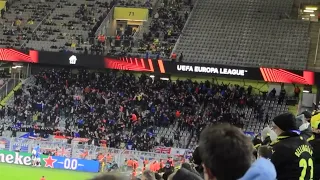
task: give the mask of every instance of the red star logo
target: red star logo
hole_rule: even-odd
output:
[[[54,168],[54,164],[57,160],[56,159],[52,159],[52,157],[50,156],[47,158],[42,159],[45,161],[45,167],[49,167]]]

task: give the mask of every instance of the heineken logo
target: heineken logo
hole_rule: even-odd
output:
[[[99,162],[95,161],[79,159],[75,158],[68,158],[55,156],[51,156],[43,155],[41,154],[39,158],[40,162],[39,166],[46,168],[61,169],[65,169],[77,171],[79,171],[98,172],[99,168]],[[21,152],[15,152],[4,150],[0,150],[0,163],[15,164],[17,165],[30,166],[33,164],[32,154],[31,153]]]
[[[24,165],[28,166],[32,165],[32,162],[31,153],[21,152],[15,152],[3,150],[0,150],[0,163],[6,163],[11,164]],[[55,161],[52,158],[45,155],[41,155],[40,158],[41,162],[40,162],[42,166],[49,167],[53,168],[53,165]]]
[[[15,152],[4,151],[0,151],[0,162],[5,163],[13,164],[24,165],[31,165],[32,163],[31,155],[25,155],[29,153],[25,153]]]

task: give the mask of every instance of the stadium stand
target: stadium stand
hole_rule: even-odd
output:
[[[65,69],[47,69],[24,82],[21,90],[15,92],[14,101],[10,101],[7,110],[1,109],[2,117],[13,118],[7,126],[11,126],[8,130],[14,130],[18,122],[18,131],[29,132],[35,130],[39,137],[47,137],[58,130],[65,136],[88,138],[94,141],[94,145],[103,145],[104,141],[109,148],[124,148],[129,146],[133,149],[145,151],[153,151],[155,146],[186,148],[194,148],[202,128],[209,124],[228,122],[248,131],[257,133],[261,131],[271,118],[280,113],[287,111],[285,93],[282,97],[275,97],[274,92],[260,96],[253,94],[252,87],[247,89],[236,85],[227,85],[204,82],[181,81],[173,82],[153,79],[144,75],[138,78],[130,74],[112,72],[106,73],[91,73],[81,69],[75,74]],[[211,109],[215,109],[214,114]],[[36,130],[33,126],[37,125]]]
[[[55,8],[39,27],[33,37],[33,39],[26,42],[26,48],[40,49],[48,51],[60,51],[83,52],[85,48],[88,50],[93,47],[89,46],[94,43],[95,37],[95,32],[98,28],[100,24],[104,19],[107,15],[115,3],[114,1],[98,2],[100,1],[72,0],[68,0],[66,1],[62,1],[57,4]],[[87,43],[88,47],[85,46]]]
[[[238,179],[245,175],[241,180],[253,180],[250,176],[257,164],[263,163],[260,174],[267,170],[271,170],[272,179],[286,180],[293,175],[305,179],[312,179],[313,169],[312,147],[317,149],[314,154],[318,154],[319,132],[320,126],[312,126],[311,117],[299,116],[301,125],[297,125],[297,118],[288,112],[288,101],[292,98],[298,99],[300,91],[293,97],[288,97],[282,85],[278,94],[274,88],[269,92],[261,92],[253,87],[205,81],[201,82],[186,80],[166,81],[154,76],[140,75],[117,71],[104,71],[75,68],[42,67],[35,65],[31,76],[22,82],[21,88],[12,92],[13,95],[0,110],[0,149],[18,152],[30,152],[36,145],[42,154],[99,161],[101,171],[110,169],[110,164],[117,165],[136,176],[137,168],[140,172],[149,169],[141,175],[155,180],[155,173],[163,173],[163,179],[202,179],[205,172],[212,171],[209,175],[211,179]],[[199,0],[195,2],[189,0],[161,1],[155,11],[151,8],[156,1],[139,2],[107,0],[103,2],[95,0],[20,0],[6,5],[7,12],[1,11],[2,29],[1,45],[5,47],[34,49],[58,52],[89,53],[101,55],[107,53],[114,55],[131,55],[149,58],[169,57],[172,53],[183,56],[183,62],[221,64],[233,66],[254,67],[264,66],[298,70],[305,70],[308,57],[310,39],[309,34],[310,22],[289,19],[294,0],[251,0],[237,1]],[[106,46],[96,42],[97,31],[114,6],[135,7],[148,7],[150,19],[136,32],[128,33],[120,28],[116,30],[119,39],[110,39]],[[255,159],[253,149],[262,145],[273,146],[271,161],[261,158],[259,153]],[[278,171],[285,166],[276,161],[283,158],[291,171]],[[194,171],[190,165],[182,163],[187,159],[197,165]],[[320,168],[319,156],[315,158],[315,170]],[[3,82],[0,78],[0,83],[13,87],[17,83]],[[302,76],[288,72],[286,75],[304,79]],[[298,157],[298,151],[304,151],[303,158]],[[279,135],[279,139],[272,139],[272,133]],[[249,132],[253,143],[244,135]],[[4,89],[0,87],[0,96],[2,99]],[[153,160],[153,164],[145,163],[149,158]],[[288,159],[288,153],[296,154]],[[284,143],[287,151],[280,148]],[[319,179],[319,173],[315,175],[315,180]],[[180,169],[174,173],[174,168]]]
[[[43,1],[33,1],[36,3],[31,5],[30,1],[23,0],[21,1],[15,1],[9,6],[8,4],[7,11],[3,11],[4,27],[3,32],[2,45],[5,47],[13,47],[18,49],[23,48],[50,51],[82,53],[86,53],[90,52],[99,54],[104,53],[106,47],[97,43],[96,33],[101,24],[110,11],[118,2],[116,1],[108,1],[102,2],[98,1],[74,0],[53,1],[49,0]],[[118,6],[123,6],[148,7],[155,3],[155,1],[151,1],[147,3],[133,2],[126,2],[120,1]]]
[[[147,52],[149,57],[169,57],[176,42],[193,7],[193,1],[164,1],[157,7],[157,1],[149,1],[145,3],[138,2],[108,1],[104,2],[96,1],[78,1],[72,0],[58,1],[36,1],[35,5],[26,0],[22,1],[14,1],[3,13],[4,20],[3,25],[4,25],[2,43],[3,47],[13,47],[19,49],[34,49],[48,51],[83,53],[104,54],[109,52],[110,47],[110,54],[127,54],[144,56]],[[134,32],[126,35],[125,31],[117,31],[121,42],[117,43],[114,37],[109,37],[112,43],[104,45],[99,43],[97,39],[97,31],[107,15],[115,5],[122,7],[146,7],[150,9],[149,20],[140,27],[138,32]],[[124,40],[128,40],[131,42],[128,47]],[[153,5],[157,10],[152,10]],[[113,46],[118,43],[121,46]]]
[[[194,2],[190,0],[186,1],[168,1],[166,0],[161,2],[148,21],[139,31],[133,34],[120,34],[122,43],[120,47],[112,47],[111,54],[119,54],[120,51],[122,55],[127,54],[138,56],[146,56],[155,58],[164,57],[169,58],[172,50],[188,18],[191,11],[192,11]],[[123,40],[127,40],[128,39],[134,39],[130,46],[124,46]]]
[[[2,24],[3,28],[1,28],[1,47],[12,47],[20,49],[26,39],[32,35],[34,31],[55,7],[57,3],[56,1],[31,1],[32,3],[28,0],[23,0],[19,1],[7,2],[6,9],[5,13],[2,9]]]
[[[256,67],[263,66],[268,66],[300,70],[305,68],[308,55],[309,43],[310,39],[308,34],[309,26],[309,22],[285,18],[290,14],[293,3],[293,0],[277,1],[273,0],[261,1],[260,0],[252,1],[251,0],[238,2],[230,1],[221,1],[199,0],[194,7],[194,11],[179,40],[174,50],[178,54],[183,53],[185,62],[195,62],[204,63],[223,64],[239,66],[252,66]]]

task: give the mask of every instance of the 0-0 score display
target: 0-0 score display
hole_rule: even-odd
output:
[[[67,169],[76,170],[78,166],[78,160],[76,159],[65,158],[64,163],[64,169]]]
[[[65,169],[77,171],[94,172],[98,172],[99,170],[99,162],[94,160],[88,160],[73,158],[68,158],[56,156],[52,156],[52,167],[56,169]]]

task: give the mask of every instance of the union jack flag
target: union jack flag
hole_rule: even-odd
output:
[[[166,154],[170,154],[171,150],[171,148],[169,147],[159,147],[159,146],[155,148],[155,152],[158,153]]]

